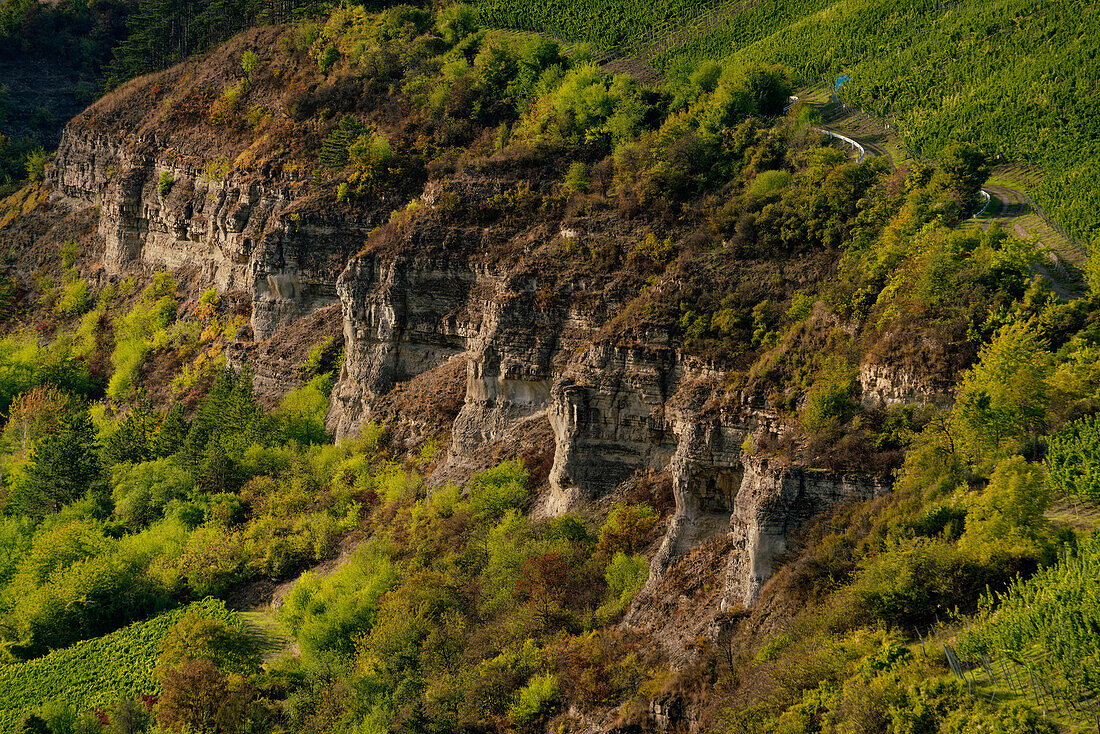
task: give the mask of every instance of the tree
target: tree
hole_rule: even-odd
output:
[[[209,659],[185,660],[167,672],[161,680],[162,692],[156,717],[159,724],[177,730],[188,729],[205,734],[228,734],[244,731],[249,705],[253,696],[253,689],[241,675],[223,673]]]
[[[21,458],[25,458],[35,443],[41,436],[57,430],[69,400],[69,395],[49,384],[41,384],[15,398],[10,406],[5,438],[12,443],[17,445],[17,450]]]
[[[218,377],[196,413],[183,446],[184,456],[192,466],[198,465],[208,454],[208,446],[212,440],[218,444],[230,455],[239,455],[254,442],[262,438],[263,411],[256,402],[252,387],[252,375],[247,369],[239,373],[227,368]]]
[[[200,612],[192,610],[169,629],[162,642],[157,664],[157,675],[163,679],[173,670],[180,667],[189,660],[202,659],[211,661],[220,671],[248,675],[259,671],[260,657],[258,648],[246,633],[229,624],[202,616]]]
[[[967,217],[971,214],[978,197],[980,189],[990,175],[986,156],[971,145],[957,144],[944,150],[939,157],[939,168],[933,180],[944,192],[948,202],[948,213],[950,218],[956,221]]]
[[[964,533],[959,540],[959,549],[975,554],[985,562],[999,556],[1038,557],[1045,551],[1048,538],[1044,513],[1049,503],[1050,494],[1043,480],[1042,466],[1028,463],[1022,456],[1012,456],[999,463],[983,493],[972,501],[966,516]]]
[[[107,730],[108,734],[142,734],[146,732],[152,717],[146,707],[132,698],[124,697],[115,705],[110,714],[109,725]]]
[[[658,515],[649,504],[642,503],[631,505],[618,505],[609,513],[606,521],[599,531],[597,553],[608,558],[619,552],[624,552],[629,555],[637,553],[647,541],[650,532],[659,520]]]
[[[568,597],[571,591],[570,585],[572,574],[571,563],[562,552],[552,551],[542,555],[528,559],[522,564],[514,593],[521,600],[531,605],[539,622],[543,627],[547,627]]]
[[[1044,341],[1030,322],[1015,322],[1000,329],[993,340],[980,351],[978,364],[964,375],[959,385],[957,402],[951,418],[952,433],[956,438],[956,448],[971,462],[987,462],[1013,452],[1020,438],[1043,427],[1045,421],[1048,390],[1046,379],[1051,370],[1051,356]]]
[[[107,440],[104,447],[104,457],[108,467],[121,463],[139,463],[150,460],[154,455],[154,440],[156,436],[158,417],[147,400],[143,395],[134,405]]]
[[[97,490],[102,483],[102,471],[95,442],[95,431],[87,411],[82,410],[61,419],[59,430],[44,437],[33,453],[33,462],[28,472],[28,480],[20,493],[13,498],[15,506],[27,515],[40,518],[81,497],[90,490]]]
[[[181,450],[185,443],[190,427],[181,405],[175,404],[168,412],[161,422],[152,442],[153,451],[156,456],[162,458],[173,454]]]

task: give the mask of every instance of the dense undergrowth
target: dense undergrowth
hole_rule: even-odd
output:
[[[376,250],[405,247],[424,228],[503,232],[498,250],[476,256],[511,258],[510,239],[546,222],[557,228],[613,220],[618,236],[557,238],[522,251],[544,274],[539,297],[548,308],[570,302],[575,275],[631,293],[600,336],[623,344],[663,332],[689,355],[724,366],[730,379],[705,400],[720,409],[748,389],[768,402],[785,431],[757,436],[742,448],[761,459],[834,469],[898,473],[893,494],[842,508],[809,526],[755,609],[721,614],[718,634],[695,641],[689,667],[673,669],[663,650],[618,624],[645,583],[666,507],[647,497],[627,497],[606,511],[534,520],[534,468],[510,459],[459,484],[428,485],[446,435],[404,452],[390,442],[392,427],[372,425],[356,437],[332,443],[324,424],[334,367],[323,342],[301,368],[302,385],[267,412],[255,400],[250,373],[226,369],[226,347],[245,328],[245,317],[213,291],[188,295],[172,277],[99,279],[73,242],[56,246],[62,267],[23,284],[22,325],[11,324],[0,348],[4,514],[0,524],[0,633],[11,678],[0,672],[0,707],[26,731],[380,732],[523,731],[581,727],[588,718],[653,729],[651,701],[692,701],[710,730],[737,732],[1050,732],[1054,726],[1014,692],[991,702],[953,678],[936,639],[971,655],[994,653],[1066,690],[1095,691],[1093,650],[1082,627],[1060,624],[1058,613],[1093,612],[1091,598],[1070,593],[1093,561],[1094,542],[1046,519],[1052,498],[1096,496],[1099,329],[1094,298],[1062,302],[1031,271],[1043,254],[1005,231],[956,228],[974,209],[989,160],[972,146],[945,146],[937,161],[892,171],[879,159],[856,162],[815,133],[812,109],[789,103],[790,72],[766,64],[704,63],[660,88],[648,88],[536,35],[479,29],[472,10],[399,7],[375,14],[353,5],[285,30],[278,44],[241,53],[226,89],[187,111],[194,125],[249,142],[309,126],[290,152],[325,206],[348,212],[391,192],[402,205],[364,244]],[[296,577],[277,615],[295,645],[261,660],[254,643],[209,596],[225,598]],[[859,400],[859,368],[866,363],[910,370],[955,399],[868,409]],[[111,671],[114,644],[140,636],[141,681],[105,681],[57,700],[31,695],[62,672]],[[303,66],[302,85],[273,101],[275,62]],[[478,174],[506,181],[490,195],[453,185]],[[434,206],[411,197],[427,180],[442,184]]]

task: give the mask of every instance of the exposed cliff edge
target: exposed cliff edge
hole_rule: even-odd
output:
[[[528,218],[517,204],[514,217],[478,223],[468,211],[540,186],[544,161],[483,171],[458,167],[448,177],[430,180],[409,207],[405,197],[369,198],[338,206],[313,188],[304,174],[274,158],[258,168],[237,164],[247,145],[196,152],[187,135],[164,135],[151,117],[130,135],[121,132],[126,117],[116,100],[95,106],[68,125],[48,182],[71,206],[98,207],[98,236],[105,245],[104,268],[108,274],[190,268],[203,286],[240,294],[251,303],[251,335],[230,350],[233,363],[254,365],[257,389],[270,404],[292,386],[299,353],[281,354],[277,335],[296,330],[296,343],[314,343],[342,333],[343,361],[331,398],[327,427],[336,437],[353,434],[371,421],[395,421],[407,443],[443,435],[450,443],[436,470],[436,482],[485,465],[506,447],[554,457],[537,513],[548,516],[615,499],[621,487],[646,471],[670,475],[676,507],[651,565],[650,579],[626,623],[638,627],[651,623],[664,575],[703,548],[725,558],[711,609],[752,605],[800,526],[837,503],[870,498],[890,490],[888,477],[770,463],[745,447],[760,438],[783,439],[788,421],[764,393],[732,389],[733,367],[688,353],[674,329],[616,322],[627,302],[655,280],[645,273],[573,271],[561,264],[561,251],[575,239],[641,241],[646,233],[606,212],[593,215],[578,233],[554,214]],[[902,368],[868,362],[859,370],[859,397],[866,408],[951,401],[947,390]],[[168,71],[162,82],[184,84],[184,72]]]

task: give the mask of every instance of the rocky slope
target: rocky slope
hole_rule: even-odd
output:
[[[312,345],[342,333],[344,359],[331,399],[328,426],[337,437],[352,434],[369,422],[397,419],[397,433],[411,445],[431,435],[449,438],[445,458],[436,465],[437,482],[485,465],[504,453],[554,456],[538,512],[548,516],[617,499],[624,487],[648,471],[668,474],[676,505],[651,568],[651,579],[626,624],[651,625],[662,577],[700,548],[719,549],[719,590],[708,603],[712,611],[752,605],[800,525],[835,504],[888,492],[889,477],[820,471],[760,459],[749,449],[759,437],[782,437],[785,423],[763,394],[728,391],[729,369],[689,355],[667,329],[615,330],[613,318],[639,287],[620,274],[569,272],[550,264],[566,240],[597,239],[625,226],[610,214],[595,215],[580,235],[544,216],[506,225],[466,221],[464,212],[520,186],[540,186],[538,172],[458,170],[448,181],[430,180],[407,210],[403,198],[370,198],[338,207],[277,153],[257,167],[240,158],[249,146],[237,140],[200,150],[198,131],[161,121],[156,102],[169,86],[178,100],[201,93],[201,70],[177,67],[152,79],[140,80],[94,106],[68,125],[48,181],[58,202],[97,213],[97,236],[105,248],[103,266],[110,275],[166,269],[194,271],[197,285],[237,294],[251,302],[251,338],[233,347],[233,360],[254,365],[258,390],[271,402],[296,383],[298,352],[287,351],[285,343]],[[870,407],[950,401],[948,392],[904,369],[868,362],[859,373],[863,405]],[[153,100],[152,112],[134,107],[145,96]],[[685,636],[672,635],[669,648],[680,646]]]

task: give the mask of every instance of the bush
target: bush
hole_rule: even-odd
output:
[[[748,190],[751,195],[762,196],[778,192],[785,188],[789,185],[793,177],[789,172],[780,170],[768,170],[760,173],[756,176]]]
[[[250,49],[245,51],[242,56],[241,65],[243,71],[251,78],[259,66],[259,58],[255,52]]]
[[[985,464],[1019,449],[1019,440],[1028,433],[1039,430],[1045,421],[1049,390],[1046,379],[1051,371],[1051,355],[1035,324],[1014,322],[999,330],[993,340],[980,350],[978,364],[963,376],[958,386],[956,406],[952,414],[951,426],[957,435],[957,443],[961,454],[974,463]]]
[[[563,184],[563,190],[568,194],[588,192],[589,182],[588,168],[584,162],[580,161],[575,161],[570,166],[567,171]]]
[[[469,499],[471,512],[480,522],[487,523],[500,519],[509,509],[524,509],[528,500],[528,490],[527,485],[529,474],[520,460],[504,462],[493,468],[475,474],[469,485]]]
[[[515,722],[521,725],[527,724],[539,717],[549,713],[553,704],[558,700],[560,694],[557,678],[553,673],[545,673],[531,677],[529,681],[517,694],[515,699],[508,712],[510,718]]]
[[[167,197],[176,181],[170,172],[165,171],[160,174],[158,185],[158,190],[161,197]]]
[[[39,148],[28,153],[25,159],[25,167],[27,178],[30,182],[40,182],[44,180],[45,174],[45,167],[52,157],[49,153]]]
[[[634,597],[644,586],[648,578],[649,564],[641,554],[630,555],[618,550],[608,564],[605,573],[605,578],[607,585],[607,599],[600,609],[601,616],[610,618],[625,611]]]
[[[857,384],[857,374],[848,364],[838,359],[829,361],[821,371],[808,392],[800,417],[801,426],[811,435],[823,438],[833,433],[851,418],[856,406],[852,396]]]
[[[331,69],[335,63],[340,57],[340,53],[336,46],[331,44],[326,44],[316,55],[316,60],[319,71],[323,74],[327,74]]]
[[[623,504],[616,505],[608,515],[606,521],[599,531],[596,552],[606,557],[611,557],[621,553],[626,555],[637,554],[647,541],[651,530],[659,520],[657,513],[651,506],[645,503],[629,505]]]
[[[314,376],[306,385],[288,393],[278,407],[271,413],[271,418],[280,434],[287,439],[303,444],[317,444],[329,442],[329,437],[326,431],[325,422],[329,406],[328,396],[331,391],[333,382],[332,373]]]
[[[983,592],[992,584],[1001,585],[1018,570],[1026,569],[1026,565],[990,565],[980,564],[951,544],[939,539],[915,538],[895,540],[881,553],[863,562],[852,586],[854,596],[861,611],[871,619],[887,622],[907,630],[916,625],[925,625],[955,608],[965,611],[972,610]]]
[[[203,659],[211,661],[220,671],[246,675],[258,672],[260,665],[260,655],[256,644],[248,634],[224,619],[204,614],[202,609],[189,609],[177,622],[168,629],[161,643],[156,672],[161,679],[171,670],[183,664],[189,659]]]
[[[279,612],[280,618],[300,643],[304,655],[315,656],[325,652],[336,652],[348,655],[352,654],[357,636],[371,629],[381,596],[395,585],[398,572],[389,557],[374,547],[366,546],[357,551],[348,563],[327,576],[319,577],[307,572],[300,577],[288,594]]]
[[[194,484],[190,473],[183,469],[176,458],[166,458],[133,465],[121,465],[115,473],[112,495],[115,505],[115,515],[124,523],[132,527],[144,526],[163,516],[165,508],[173,500],[183,500],[188,494]]]
[[[140,298],[126,315],[116,320],[115,329],[116,345],[110,358],[115,370],[107,386],[107,395],[115,401],[121,401],[130,394],[146,356],[154,349],[167,343],[169,336],[167,328],[176,315],[177,302],[174,295],[178,284],[170,276],[162,275],[157,278],[156,282],[145,290]]]
[[[89,305],[89,291],[87,283],[79,277],[75,277],[67,282],[62,288],[62,292],[56,306],[57,312],[62,315],[72,317],[81,315],[86,311]]]
[[[959,541],[959,549],[976,556],[985,562],[1000,556],[1017,556],[1038,559],[1047,549],[1049,538],[1044,513],[1049,503],[1049,493],[1043,480],[1042,466],[1027,463],[1023,457],[1014,456],[999,462],[984,492],[971,502],[965,523],[965,530]]]

